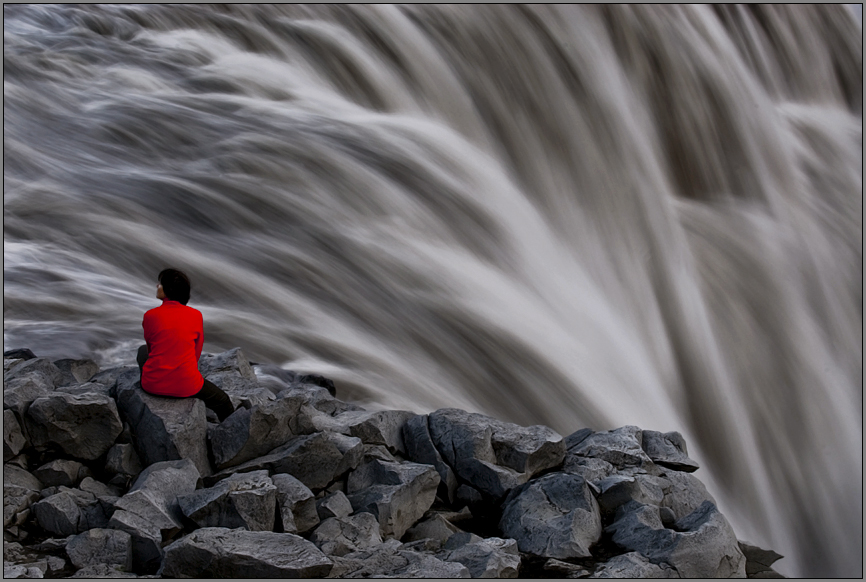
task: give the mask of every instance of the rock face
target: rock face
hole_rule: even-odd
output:
[[[290,420],[297,410],[291,401],[284,399],[253,406],[249,409],[240,408],[227,418],[212,431],[210,436],[214,461],[218,469],[236,465],[255,458],[287,442],[292,435],[290,428]]]
[[[315,498],[311,490],[298,480],[290,475],[286,474],[276,474],[272,476],[272,481],[276,489],[277,504],[284,532],[289,533],[303,533],[308,531],[320,522]]]
[[[66,546],[66,552],[72,562],[78,569],[93,564],[115,564],[124,570],[130,570],[132,566],[132,549],[131,536],[125,532],[107,529],[93,528],[70,539]]]
[[[178,503],[183,514],[202,527],[244,528],[251,531],[270,531],[274,530],[277,489],[265,470],[234,475],[221,481],[211,488],[197,490],[192,493],[179,496]]]
[[[122,430],[122,425],[115,402],[110,397],[93,393],[77,395],[57,392],[37,399],[30,406],[25,417],[25,422],[30,439],[34,447],[44,447],[50,443],[58,445],[65,453],[77,458],[89,460],[97,459],[106,453]]]

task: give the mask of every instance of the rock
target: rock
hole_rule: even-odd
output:
[[[337,449],[343,456],[334,471],[335,478],[343,475],[352,470],[356,469],[362,462],[366,446],[360,438],[327,431],[322,433],[326,438],[332,442]]]
[[[236,465],[260,456],[285,443],[292,435],[288,422],[297,411],[292,405],[291,401],[283,399],[260,405],[256,405],[249,409],[239,408],[215,428],[210,435],[211,448],[215,464],[218,469]]]
[[[3,459],[4,463],[18,455],[29,443],[23,432],[17,416],[13,410],[3,410],[3,438],[4,442],[3,455]]]
[[[527,473],[520,473],[508,467],[501,466],[484,460],[469,458],[467,459],[460,459],[455,467],[457,474],[463,479],[467,480],[475,488],[495,501],[502,499],[509,491],[526,483],[528,479]]]
[[[433,504],[440,477],[433,466],[414,463],[397,463],[375,460],[361,466],[350,474],[347,483],[348,498],[356,512],[366,511],[377,517],[383,538],[391,537],[399,539]]]
[[[688,457],[685,440],[679,432],[662,433],[655,431],[643,430],[642,435],[642,447],[647,454],[656,464],[679,471],[692,472],[696,471],[699,467],[697,463]]]
[[[412,527],[408,529],[402,539],[409,542],[425,539],[431,539],[443,544],[455,533],[461,533],[462,530],[450,522],[442,515],[438,513],[433,514],[417,523]]]
[[[343,556],[351,552],[368,549],[382,543],[379,523],[372,514],[363,512],[352,516],[331,517],[323,520],[310,534],[309,539],[324,553],[328,555]]]
[[[205,378],[227,393],[236,409],[240,407],[249,408],[255,405],[261,405],[277,398],[270,390],[259,386],[255,373],[240,348],[235,348],[218,354],[202,354],[198,363],[199,370]]]
[[[88,579],[93,578],[139,578],[135,574],[123,571],[118,565],[110,564],[112,565],[99,563],[88,565],[79,570],[69,578],[84,578]]]
[[[666,472],[663,480],[665,484],[663,501],[659,505],[669,508],[673,511],[675,519],[680,519],[688,515],[697,509],[706,501],[716,504],[715,500],[708,492],[703,483],[690,473],[671,470]]]
[[[15,411],[19,418],[23,418],[31,403],[41,397],[51,394],[62,376],[61,372],[46,358],[34,358],[17,364],[4,373],[3,400],[4,409],[10,409]]]
[[[770,567],[783,556],[772,550],[765,550],[748,542],[742,541],[738,541],[738,545],[746,560],[746,573],[747,577],[757,577],[759,576],[768,578],[775,577],[783,577]]]
[[[590,557],[589,548],[601,538],[601,519],[598,505],[584,479],[579,476],[563,473],[552,473],[532,481],[510,493],[506,499],[499,529],[507,536],[517,541],[520,551],[542,557],[562,559]]]
[[[71,460],[58,459],[43,465],[34,471],[33,474],[46,487],[56,486],[77,487],[83,478],[91,475],[90,470],[86,466],[79,462]]]
[[[718,578],[745,577],[746,560],[728,523],[711,502],[705,502],[691,514],[676,522],[673,529],[664,528],[656,507],[632,501],[618,508],[616,520],[606,529],[612,533],[612,541],[625,550],[638,552],[655,564],[667,563],[675,569],[681,578],[712,577]]]
[[[558,560],[551,558],[546,561],[543,567],[543,571],[552,572],[559,575],[555,577],[574,578],[588,577],[590,572],[581,566]]]
[[[590,578],[641,578],[648,579],[669,578],[679,578],[677,571],[663,563],[659,565],[653,563],[637,552],[630,552],[615,557],[600,565]]]
[[[4,384],[17,380],[26,378],[41,379],[52,389],[57,386],[63,376],[62,372],[47,358],[32,358],[24,361],[10,368],[4,375]]]
[[[597,496],[598,503],[601,510],[604,514],[612,512],[618,507],[632,500],[645,504],[660,506],[664,498],[664,487],[669,483],[662,478],[643,474],[638,474],[633,476],[615,475],[603,479],[597,483],[600,492]]]
[[[334,564],[310,542],[291,533],[257,532],[219,528],[202,528],[166,546],[164,563],[158,574],[165,577],[208,578],[310,578],[327,576]]]
[[[468,568],[472,578],[517,578],[521,560],[518,550],[518,546],[515,540],[492,537],[463,544],[449,551],[444,559],[451,562],[459,562]],[[449,544],[445,544],[447,549]]]
[[[326,496],[316,502],[316,508],[319,519],[323,521],[332,517],[345,517],[349,515],[353,512],[353,508],[350,502],[346,496],[342,491],[337,491]]]
[[[25,360],[34,359],[37,357],[30,349],[24,348],[5,350],[3,355],[4,359],[20,359]]]
[[[138,572],[152,573],[158,568],[162,558],[162,543],[164,539],[169,539],[182,529],[182,513],[177,501],[178,497],[194,492],[200,479],[199,474],[193,462],[187,459],[176,461],[167,461],[156,463],[146,468],[139,476],[128,493],[119,500],[109,523],[110,528],[125,531],[132,536],[133,550],[133,568]]]
[[[306,384],[318,386],[325,388],[332,397],[336,397],[336,388],[333,381],[320,375],[310,374],[301,374],[296,375],[294,383],[299,384]]]
[[[582,457],[586,457],[600,459],[609,463],[618,469],[635,468],[643,469],[650,474],[660,474],[659,470],[642,448],[642,430],[634,426],[626,426],[611,431],[597,432],[587,436],[574,446],[568,449],[568,456],[576,455]]]
[[[347,415],[352,414],[359,414],[349,425],[349,434],[354,437],[360,438],[365,444],[380,445],[386,446],[391,453],[398,453],[405,454],[406,450],[402,435],[403,431],[403,425],[416,414],[408,411],[392,410],[373,412],[362,412],[358,411],[343,413]]]
[[[588,457],[583,457],[573,454],[567,453],[563,466],[562,471],[567,473],[579,475],[587,481],[591,483],[600,481],[605,478],[618,473],[616,468],[605,460]]]
[[[79,488],[83,491],[89,492],[98,497],[115,497],[119,498],[121,493],[119,489],[95,480],[91,476],[86,476],[80,481]]]
[[[456,492],[459,484],[452,468],[445,462],[433,443],[428,427],[428,415],[417,415],[408,419],[403,427],[403,439],[408,459],[417,463],[431,465],[435,467],[440,476],[439,495],[450,503],[454,503],[457,499]]]
[[[266,470],[234,475],[219,482],[212,488],[202,489],[178,497],[178,502],[182,512],[200,527],[244,528],[253,531],[270,531],[274,530],[276,503],[276,489]]]
[[[539,425],[524,427],[514,424],[496,421],[491,441],[498,464],[524,474],[529,478],[545,470],[557,467],[562,464],[565,457],[566,447],[563,438],[557,433],[548,427]]]
[[[4,563],[3,579],[35,578],[43,578],[42,572],[38,568],[25,566],[26,565],[8,565]]]
[[[296,478],[288,474],[276,474],[271,477],[274,484],[277,489],[276,493],[277,505],[281,517],[284,533],[305,533],[317,525],[320,521],[317,510],[315,498],[311,490]]]
[[[107,389],[113,394],[115,393],[118,379],[127,376],[134,376],[137,382],[140,376],[140,371],[137,365],[126,365],[106,369],[98,372],[89,379],[87,383],[96,383]]]
[[[52,362],[60,371],[62,375],[60,379],[57,383],[57,386],[67,386],[73,384],[79,384],[87,382],[92,377],[99,372],[99,367],[97,363],[90,359],[62,359]]]
[[[456,562],[446,562],[430,555],[413,551],[403,550],[401,544],[395,540],[389,540],[369,550],[350,553],[343,557],[333,557],[334,567],[329,577],[338,578],[470,578],[470,573],[466,567]]]
[[[198,366],[200,373],[205,377],[219,373],[233,373],[246,380],[256,380],[256,376],[250,364],[240,348],[234,348],[218,354],[203,353],[199,359]]]
[[[37,448],[57,445],[67,454],[81,459],[94,460],[105,454],[122,431],[122,425],[114,399],[104,395],[90,394],[76,395],[58,392],[36,399],[30,406],[25,416],[25,423],[32,445]]]
[[[453,408],[444,408],[436,411],[428,415],[428,427],[431,439],[439,452],[449,466],[456,469],[457,462],[462,459],[478,459],[492,464],[496,464],[496,458],[491,442],[493,431],[490,417]],[[462,477],[458,470],[458,475]]]
[[[141,461],[132,444],[124,443],[117,443],[108,451],[105,468],[109,473],[135,477],[142,471]]]
[[[39,501],[43,485],[37,478],[27,471],[15,465],[5,464],[3,474],[3,523],[5,528],[11,525],[17,515],[26,510],[34,503]]]
[[[33,504],[32,509],[38,523],[43,529],[58,535],[70,535],[79,533],[95,527],[104,527],[108,524],[109,516],[104,505],[100,503],[94,494],[77,489],[72,489],[61,486],[56,493],[45,498]]]
[[[79,569],[89,565],[98,563],[118,565],[122,569],[128,571],[132,568],[132,547],[131,536],[126,532],[108,529],[94,528],[71,538],[66,546],[66,552],[71,562]]]
[[[196,398],[170,398],[150,395],[140,388],[137,370],[119,375],[115,391],[118,407],[124,419],[132,429],[132,439],[139,457],[145,466],[158,462],[185,459],[192,460],[201,476],[211,475],[206,442],[207,432],[204,402]]]

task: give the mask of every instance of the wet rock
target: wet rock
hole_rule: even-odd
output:
[[[166,546],[164,563],[159,574],[164,577],[211,578],[311,578],[327,576],[334,563],[310,542],[296,535],[287,533],[257,532],[219,528],[202,528]]]
[[[71,538],[66,546],[66,552],[74,566],[80,569],[92,564],[100,563],[117,565],[124,570],[129,571],[132,566],[132,547],[131,536],[126,532],[108,529],[94,528]]]
[[[706,501],[716,504],[715,500],[708,492],[704,484],[693,475],[689,473],[670,470],[666,472],[664,478],[664,498],[661,503],[655,504],[672,509],[675,519],[680,519],[690,514],[698,508]]]
[[[124,419],[131,427],[133,444],[144,466],[159,462],[183,459],[191,459],[202,476],[211,475],[206,442],[207,430],[204,402],[196,398],[169,398],[150,395],[141,389],[137,370],[118,377],[115,391],[118,407]]]
[[[499,528],[506,536],[517,540],[520,551],[543,557],[562,559],[587,557],[591,555],[589,549],[601,537],[601,519],[598,505],[584,479],[579,476],[563,473],[551,473],[535,480],[511,492],[505,502]]]
[[[178,497],[178,503],[182,512],[200,527],[244,528],[251,531],[272,531],[275,523],[276,497],[277,489],[267,472],[265,470],[234,475],[219,482],[212,488],[202,489]]]
[[[472,578],[517,578],[521,560],[518,550],[518,546],[515,540],[492,537],[462,544],[455,548],[449,548],[450,544],[446,543],[447,554],[442,558],[447,561],[460,563],[467,567],[470,572]]]
[[[107,453],[105,469],[112,474],[128,476],[135,478],[142,470],[141,461],[132,444],[124,443],[117,443]]]
[[[666,564],[654,564],[637,552],[630,552],[612,558],[597,568],[591,578],[640,578],[647,579],[670,578],[679,578],[677,571]]]
[[[253,406],[249,409],[240,408],[218,425],[210,434],[211,448],[215,464],[218,469],[236,465],[263,455],[288,441],[292,434],[288,422],[297,411],[292,405],[291,401],[284,399]]]
[[[351,514],[353,510],[351,503],[342,491],[337,491],[324,497],[316,502],[316,508],[319,519],[323,521],[332,517],[345,517]]]
[[[37,357],[30,349],[26,348],[17,348],[4,351],[3,355],[4,359],[18,359],[25,360],[34,359]]]
[[[15,465],[5,464],[3,474],[3,519],[4,527],[12,525],[17,515],[23,512],[40,499],[40,495],[43,485],[37,478],[27,471]]]
[[[347,483],[348,498],[356,512],[366,511],[373,514],[379,522],[383,538],[393,537],[399,539],[431,506],[434,500],[440,477],[433,466],[414,463],[397,463],[375,460],[361,466],[350,474]]]
[[[630,468],[640,468],[651,474],[660,474],[659,470],[642,448],[642,430],[634,426],[625,426],[612,431],[596,432],[587,436],[574,446],[568,449],[569,456],[574,455],[585,457],[600,459],[609,463],[619,470]]]
[[[59,446],[67,455],[83,459],[94,460],[105,454],[122,431],[122,425],[114,399],[104,395],[90,394],[75,395],[57,392],[37,399],[30,406],[25,416],[25,424],[33,447]]]
[[[77,487],[83,478],[91,475],[90,470],[86,466],[79,462],[71,460],[61,459],[57,459],[43,465],[34,471],[33,474],[46,487],[56,486]]]
[[[403,437],[407,458],[416,463],[431,465],[435,467],[440,476],[439,495],[450,503],[456,502],[456,492],[459,484],[453,470],[444,460],[433,442],[428,429],[428,415],[417,415],[407,420],[403,427]]]
[[[274,474],[271,478],[277,490],[276,494],[277,506],[282,521],[283,529],[286,533],[305,533],[320,523],[320,519],[317,510],[315,498],[311,490],[296,478],[288,474]]]
[[[23,432],[17,416],[14,410],[3,410],[3,439],[4,443],[3,454],[3,459],[4,463],[10,460],[20,453],[29,443]]]
[[[618,508],[616,520],[608,529],[612,534],[613,542],[625,550],[638,552],[655,564],[667,563],[671,565],[682,578],[705,577],[725,578],[732,577],[745,577],[745,567],[746,561],[729,524],[712,503],[705,502],[691,514],[677,521],[672,529],[664,528],[657,507],[632,501]]]
[[[770,578],[780,578],[783,577],[770,567],[783,556],[772,550],[765,550],[748,542],[742,541],[738,541],[738,545],[746,560],[746,575],[751,578],[755,577]]]
[[[369,513],[361,513],[351,516],[331,517],[323,520],[310,534],[309,539],[324,553],[328,555],[343,556],[349,553],[374,547],[382,543],[379,524],[375,517]]]
[[[93,376],[99,372],[99,367],[97,363],[90,359],[67,359],[54,360],[53,364],[61,371],[61,377],[56,386],[67,386],[73,384],[79,384],[87,382]]]
[[[675,431],[666,433],[661,433],[656,431],[644,430],[642,434],[642,446],[646,453],[656,464],[679,471],[694,472],[700,467],[696,462],[688,457],[685,440],[680,433]]]

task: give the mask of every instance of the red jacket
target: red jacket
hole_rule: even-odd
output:
[[[146,312],[143,319],[144,336],[148,349],[148,357],[142,369],[141,385],[145,391],[157,395],[181,397],[193,396],[201,390],[204,380],[198,369],[198,362],[203,348],[203,321],[201,313],[197,310],[172,300],[164,299],[162,305]]]

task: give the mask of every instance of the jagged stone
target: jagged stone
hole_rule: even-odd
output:
[[[4,351],[4,359],[17,359],[26,360],[33,359],[37,357],[30,349],[26,348],[17,348]]]
[[[316,504],[316,509],[320,520],[323,521],[332,517],[345,517],[351,514],[353,510],[351,503],[342,491],[336,491],[315,502]]]
[[[104,527],[108,524],[109,516],[104,505],[92,493],[60,486],[58,492],[43,499],[33,504],[32,509],[41,528],[58,535],[67,535],[76,534],[93,528]]]
[[[78,486],[83,491],[90,492],[98,497],[115,497],[119,498],[121,494],[119,488],[108,485],[96,480],[89,476],[83,478]]]
[[[26,510],[34,503],[40,500],[40,492],[43,488],[42,484],[37,478],[27,471],[13,464],[5,464],[3,474],[3,519],[4,527],[10,526],[18,514]]]
[[[62,373],[46,358],[34,358],[16,364],[4,373],[3,402],[4,409],[10,409],[15,411],[19,418],[23,418],[31,403],[41,397],[51,394],[62,377]]]
[[[74,460],[56,459],[45,464],[35,470],[33,474],[45,487],[58,486],[77,487],[83,478],[91,475],[90,470],[83,464]]]
[[[528,474],[518,472],[511,468],[498,465],[494,463],[478,459],[470,458],[458,460],[455,470],[461,477],[469,482],[477,489],[496,500],[502,499],[509,491],[526,483],[528,479]]]
[[[57,384],[58,387],[84,383],[100,371],[97,363],[90,359],[66,359],[55,360],[53,363],[61,373],[61,377]]]
[[[137,365],[124,365],[99,371],[88,380],[89,383],[97,383],[103,386],[113,394],[115,392],[118,379],[122,376],[129,375],[135,375],[137,381],[140,371]]]
[[[128,443],[117,443],[108,451],[105,468],[109,473],[135,477],[142,471],[142,467],[140,459],[133,445]]]
[[[125,531],[132,536],[133,552],[133,567],[136,572],[152,573],[158,568],[163,556],[162,547],[163,538],[169,539],[182,530],[182,513],[177,501],[178,497],[195,491],[200,477],[194,463],[188,459],[174,461],[167,461],[156,463],[146,468],[138,477],[129,492],[119,500],[109,523],[110,528]]]
[[[305,533],[320,523],[320,519],[317,511],[316,500],[311,490],[296,478],[288,474],[274,474],[271,478],[277,490],[276,494],[277,504],[283,526],[283,530],[287,533]]]
[[[662,478],[649,475],[638,474],[633,476],[619,475],[614,475],[601,480],[597,484],[600,492],[597,496],[599,507],[603,513],[608,513],[613,511],[618,507],[632,500],[647,504],[660,506],[664,498],[664,489],[669,483]]]
[[[10,460],[19,454],[29,444],[27,439],[24,434],[17,416],[13,410],[3,410],[3,439],[4,443],[3,454],[3,459],[4,463]]]
[[[275,523],[276,497],[276,488],[266,470],[234,475],[219,482],[212,488],[202,489],[178,497],[178,502],[182,512],[200,527],[244,528],[253,531],[272,531]]]
[[[605,460],[588,457],[583,457],[567,452],[563,465],[562,472],[579,475],[589,483],[597,482],[617,473],[616,468]]]
[[[517,578],[521,560],[519,555],[517,542],[512,539],[506,539],[491,537],[463,544],[455,549],[445,548],[449,550],[443,559],[450,562],[459,562],[468,568],[472,578]]]
[[[164,577],[211,578],[310,578],[327,576],[334,563],[309,541],[291,533],[254,532],[221,528],[202,528],[166,546],[164,562],[159,574]]]
[[[454,503],[457,499],[456,492],[459,485],[453,469],[445,462],[433,443],[428,427],[428,415],[417,415],[407,420],[403,427],[403,437],[407,458],[415,463],[433,465],[436,469],[440,476],[439,495],[450,503]]]
[[[644,579],[679,578],[677,571],[666,564],[654,564],[637,552],[630,552],[615,557],[600,565],[590,577],[594,579],[615,578],[639,578]]]
[[[507,536],[517,541],[520,551],[543,557],[562,559],[590,557],[589,548],[601,538],[601,519],[598,505],[584,479],[579,476],[563,473],[550,473],[512,491],[506,499],[499,529]]]
[[[717,510],[714,504],[707,501],[691,514],[677,521],[672,530],[664,527],[657,507],[632,501],[618,508],[616,519],[607,529],[612,535],[613,542],[625,550],[638,552],[655,564],[667,563],[675,569],[680,577],[688,578],[713,577],[718,578],[745,577],[746,560],[727,521]]]
[[[334,471],[334,476],[337,477],[344,475],[349,471],[356,469],[362,461],[366,448],[366,446],[360,438],[327,431],[322,433],[326,438],[332,442],[337,449],[343,456]]]
[[[115,392],[118,408],[132,430],[132,439],[139,457],[145,466],[158,462],[185,459],[192,460],[201,476],[211,475],[206,442],[207,432],[204,402],[196,398],[169,398],[150,395],[140,388],[138,370],[131,372],[125,372],[118,377]]]
[[[123,571],[120,566],[113,564],[90,564],[77,571],[74,575],[69,578],[79,579],[104,578],[140,578],[133,573]]]
[[[400,538],[431,506],[434,500],[440,477],[433,466],[414,463],[397,463],[375,460],[361,466],[350,474],[347,483],[348,498],[356,512],[365,511],[373,514],[379,522],[383,538]]]
[[[343,556],[349,553],[374,547],[382,543],[379,524],[372,514],[363,512],[350,516],[331,517],[323,520],[310,534],[309,539],[326,555]]]
[[[327,430],[360,438],[365,444],[386,446],[391,453],[405,454],[405,447],[402,434],[402,428],[407,420],[415,416],[413,412],[393,410],[371,412],[363,411],[347,411],[334,416],[319,415],[311,418],[316,430]]]
[[[490,422],[491,418],[477,413],[469,413],[460,409],[447,408],[436,411],[428,415],[428,427],[431,439],[447,464],[456,469],[457,462],[463,459],[478,459],[492,464],[496,464],[496,458],[491,442],[493,428]],[[463,477],[458,470],[458,476]]]
[[[661,433],[656,431],[644,430],[642,434],[642,447],[650,458],[659,465],[680,471],[693,472],[699,468],[698,463],[688,457],[686,442],[680,433],[675,431],[666,433]]]
[[[123,570],[129,571],[132,567],[132,547],[131,536],[126,532],[110,529],[94,528],[71,538],[65,548],[70,560],[76,568],[83,568],[88,565],[98,563],[119,565]]]
[[[783,556],[772,550],[766,550],[745,541],[738,541],[738,545],[746,560],[746,577],[780,578],[783,577],[770,567]]]
[[[559,575],[555,577],[573,578],[588,577],[591,573],[582,566],[551,558],[546,561],[543,567],[543,571],[551,572]]]
[[[115,402],[109,396],[94,394],[86,394],[76,395],[57,392],[37,399],[31,404],[25,416],[25,424],[33,447],[59,446],[66,454],[82,459],[95,460],[106,453],[122,430],[122,425]]]
[[[642,448],[642,430],[635,426],[625,426],[615,430],[593,433],[585,437],[577,444],[568,449],[568,456],[576,455],[582,457],[596,458],[608,462],[619,470],[630,468],[636,468],[643,469],[648,473],[657,475],[661,472]]]
[[[220,469],[236,465],[260,456],[287,442],[292,435],[289,424],[290,420],[297,411],[290,400],[282,399],[248,408],[239,408],[215,428],[210,434],[211,449],[216,467]]]
[[[81,384],[74,384],[66,386],[62,386],[55,389],[55,392],[60,392],[77,395],[86,394],[96,394],[106,396],[110,396],[111,392],[109,388],[103,384],[95,382],[88,382]]]
[[[658,505],[671,509],[676,519],[680,519],[690,514],[698,508],[706,501],[716,504],[715,500],[709,493],[703,483],[690,473],[670,470],[665,473],[663,481],[664,485],[664,499]]]
[[[63,376],[62,372],[47,358],[31,358],[25,360],[9,369],[4,375],[4,383],[24,378],[38,376],[44,379],[52,389],[57,386]]]
[[[6,579],[32,579],[43,578],[43,573],[39,568],[25,565],[8,565],[4,563],[3,578]]]
[[[529,478],[542,471],[560,466],[564,459],[566,451],[565,442],[561,435],[546,426],[538,425],[523,427],[515,424],[496,421],[491,441],[498,464],[524,474]]]
[[[454,534],[462,532],[462,530],[450,522],[442,514],[434,513],[433,514],[417,523],[412,527],[408,529],[402,539],[407,542],[410,542],[425,539],[431,539],[443,544]]]
[[[389,540],[370,550],[354,552],[343,557],[333,557],[334,567],[329,577],[334,578],[470,578],[469,569],[457,562],[446,562],[428,554],[402,549],[402,545],[396,540]]]
[[[258,386],[258,380],[251,366],[240,348],[235,348],[218,354],[202,354],[199,360],[198,367],[203,376],[224,391],[229,396],[235,409],[242,407],[250,408],[256,405],[262,405],[277,398],[268,388]]]

